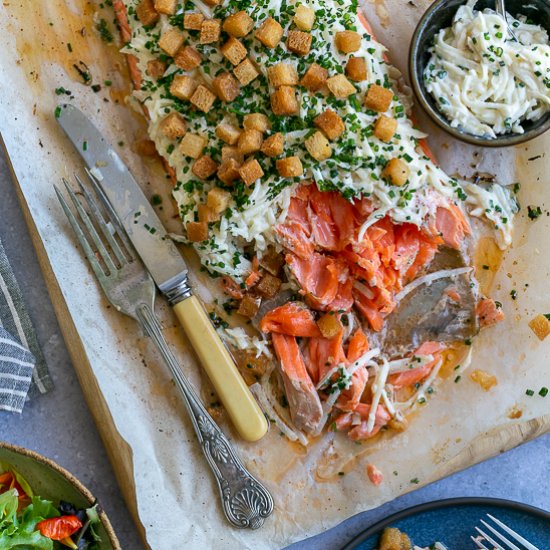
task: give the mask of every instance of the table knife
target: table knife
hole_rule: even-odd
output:
[[[192,291],[188,281],[188,269],[183,258],[133,176],[116,152],[87,117],[73,105],[63,105],[57,111],[57,121],[95,176],[126,231],[132,243],[162,294],[167,298],[182,326],[235,427],[243,439],[256,442],[266,434],[268,426],[266,418],[239,372],[230,354],[217,333],[204,308]]]

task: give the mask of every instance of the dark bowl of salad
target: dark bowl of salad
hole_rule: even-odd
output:
[[[105,512],[101,509],[94,496],[73,476],[54,462],[30,450],[0,442],[0,549],[53,550],[120,550],[120,545]]]

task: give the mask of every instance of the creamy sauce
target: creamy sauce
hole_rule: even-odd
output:
[[[432,55],[424,74],[426,88],[436,101],[439,109],[450,122],[452,126],[474,135],[494,138],[498,135],[510,133],[520,134],[524,133],[523,122],[539,119],[550,110],[550,46],[547,32],[538,25],[528,24],[523,16],[516,18],[507,16],[518,42],[510,38],[506,22],[500,15],[489,9],[479,12],[474,10],[476,0],[471,0],[459,8],[450,27],[440,31],[431,50]]]

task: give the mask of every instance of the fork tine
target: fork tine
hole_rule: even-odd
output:
[[[510,550],[521,550],[519,547],[514,544],[503,535],[486,522],[484,520],[480,520],[483,525],[488,529],[500,540],[504,543],[508,544],[510,548]]]
[[[493,516],[487,513],[487,516],[512,537],[518,542],[527,548],[527,550],[539,550],[539,549],[521,536],[502,522]]]
[[[485,546],[482,542],[478,540],[479,539],[471,535],[471,540],[475,543],[478,549],[483,550],[490,550],[489,548]]]
[[[120,264],[127,263],[127,260],[122,251],[119,245],[114,238],[107,224],[103,215],[100,211],[96,203],[88,191],[84,186],[79,176],[75,174],[75,178],[84,197],[93,215],[96,219],[96,221],[102,233],[107,240]]]
[[[504,548],[494,540],[486,533],[484,531],[477,527],[475,527],[475,530],[486,540],[493,545],[495,550],[507,550]]]
[[[69,184],[65,179],[63,179],[64,185],[77,211],[89,234],[97,250],[111,274],[115,273],[117,269],[109,253],[100,238],[88,215]]]
[[[64,212],[67,217],[70,224],[73,229],[80,244],[96,276],[101,280],[106,276],[90,245],[76,218],[70,209],[69,206],[62,195],[58,187],[54,184],[54,189],[58,199]]]

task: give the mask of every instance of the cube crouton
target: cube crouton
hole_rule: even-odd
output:
[[[194,174],[201,179],[208,179],[217,172],[218,168],[218,164],[208,155],[203,155],[193,163],[192,170],[193,174]]]
[[[308,69],[300,81],[300,85],[312,92],[315,92],[321,89],[326,82],[328,77],[328,70],[315,63],[313,63]]]
[[[160,129],[164,136],[171,140],[176,139],[185,135],[187,130],[187,126],[185,121],[181,115],[176,112],[172,112],[161,121],[160,125]]]
[[[326,137],[319,131],[316,131],[313,135],[306,139],[305,144],[306,148],[312,157],[319,161],[325,160],[331,157],[332,153],[332,149],[330,144]]]
[[[190,133],[186,133],[181,142],[179,148],[180,152],[185,156],[190,157],[194,159],[198,159],[201,155],[203,150],[207,144],[207,140],[205,137]]]
[[[474,382],[481,386],[484,391],[488,391],[494,386],[498,384],[497,377],[485,371],[477,369],[470,373],[470,379]]]
[[[221,101],[226,102],[231,102],[240,94],[240,86],[238,81],[229,72],[225,72],[218,75],[212,82],[212,86],[214,91]]]
[[[158,42],[158,46],[169,56],[174,57],[177,52],[184,43],[184,38],[183,34],[176,29],[172,28],[162,34]]]
[[[365,58],[355,57],[351,56],[346,65],[345,72],[349,79],[356,82],[360,82],[367,79],[367,67]]]
[[[208,192],[207,197],[207,206],[213,210],[217,214],[223,213],[227,208],[229,204],[231,197],[230,193],[218,187],[214,187]]]
[[[168,15],[172,15],[175,13],[177,6],[177,0],[155,0],[154,4],[157,12]]]
[[[194,48],[190,46],[187,46],[180,48],[174,57],[174,61],[176,65],[185,71],[191,71],[200,65],[202,58],[200,53]]]
[[[256,39],[260,41],[265,46],[271,49],[275,48],[280,41],[283,35],[283,28],[276,20],[271,17],[268,17],[257,30],[255,34]]]
[[[394,135],[396,131],[398,124],[396,118],[388,117],[384,115],[380,115],[374,126],[374,135],[382,141],[386,142],[390,142]]]
[[[222,162],[232,159],[236,161],[240,166],[244,161],[244,154],[242,154],[236,146],[230,146],[226,145],[228,146],[223,146],[221,152],[221,156]]]
[[[270,85],[276,88],[284,85],[289,86],[296,86],[298,83],[298,74],[295,66],[288,63],[279,63],[268,68],[267,71],[268,78]]]
[[[408,178],[409,173],[409,169],[407,164],[403,160],[396,158],[392,158],[388,163],[382,172],[382,176],[392,184],[397,186],[401,186],[405,184]]]
[[[330,339],[334,337],[339,334],[343,327],[341,322],[336,315],[332,314],[329,312],[321,316],[317,321],[317,325],[323,337]]]
[[[208,44],[216,42],[219,40],[221,32],[221,20],[217,19],[205,19],[201,25],[199,41],[202,44]]]
[[[315,11],[311,8],[304,5],[299,5],[296,10],[293,20],[295,25],[302,31],[311,31],[312,28],[315,21]]]
[[[266,114],[260,113],[253,113],[244,116],[243,124],[244,130],[257,130],[263,133],[267,132],[270,128],[270,124],[269,119]]]
[[[229,123],[225,122],[221,122],[216,128],[215,132],[217,137],[226,143],[230,145],[234,145],[237,141],[240,135],[241,130],[235,126]]]
[[[153,0],[141,0],[136,9],[136,14],[140,22],[145,26],[149,26],[155,24],[159,19],[159,14],[155,8]]]
[[[297,54],[297,55],[304,56],[308,54],[310,50],[312,41],[312,34],[301,31],[297,31],[293,30],[288,32],[286,44],[288,49],[289,50]]]
[[[253,318],[259,310],[261,303],[261,298],[253,296],[254,295],[247,294],[242,299],[237,310],[237,313],[244,316],[248,318]]]
[[[191,242],[201,242],[207,240],[208,236],[208,223],[200,221],[201,222],[187,222],[186,227],[188,240]]]
[[[303,166],[299,157],[295,156],[290,156],[276,161],[276,168],[279,173],[279,175],[285,178],[292,178],[301,176],[303,173]]]
[[[276,276],[279,274],[285,262],[284,255],[276,250],[274,246],[268,246],[267,250],[263,254],[260,260],[260,266],[273,275]]]
[[[274,276],[269,273],[265,273],[260,281],[255,288],[258,293],[265,298],[269,299],[274,297],[280,289],[282,282],[279,278]]]
[[[285,140],[283,133],[275,133],[267,138],[262,144],[261,148],[261,152],[265,155],[269,157],[275,157],[281,155],[283,152]]]
[[[183,100],[189,100],[197,88],[198,84],[193,78],[187,75],[176,75],[173,80],[170,86],[170,93],[176,97]]]
[[[233,73],[237,78],[242,86],[246,86],[256,78],[259,76],[259,72],[253,62],[248,58],[247,58],[238,65],[238,66],[233,69]]]
[[[369,109],[379,112],[384,112],[388,110],[391,104],[394,95],[392,90],[376,84],[372,84],[369,88],[365,98],[365,106]]]
[[[412,547],[411,543],[408,537],[405,533],[401,533],[398,528],[385,528],[380,539],[379,546],[380,550],[399,550]]]
[[[206,4],[211,7],[213,7],[217,6],[221,4],[221,0],[203,0],[205,4]]]
[[[345,131],[345,125],[341,117],[331,109],[327,109],[315,118],[314,121],[315,126],[321,130],[330,140],[335,140]]]
[[[233,37],[231,37],[221,46],[220,50],[222,54],[231,64],[235,66],[237,65],[246,58],[248,52],[245,46],[237,39]]]
[[[236,180],[240,178],[239,170],[240,164],[233,159],[231,159],[222,162],[218,170],[217,175],[220,180],[226,185],[230,185]]]
[[[239,174],[244,183],[249,186],[262,177],[264,173],[260,165],[257,160],[252,158],[247,161],[241,166],[239,170]]]
[[[335,41],[336,48],[341,52],[345,54],[355,52],[359,50],[361,45],[361,38],[360,34],[354,31],[346,30],[344,31],[336,32]]]
[[[280,86],[275,92],[271,94],[271,106],[275,115],[296,115],[299,111],[300,107],[297,99],[295,89],[290,86]]]
[[[200,31],[202,27],[202,24],[204,20],[204,15],[201,13],[186,13],[184,16],[184,29],[189,30],[193,30]]]
[[[198,218],[199,222],[204,222],[208,223],[213,222],[219,220],[219,215],[214,212],[214,211],[205,204],[199,204],[197,208],[198,212]]]
[[[326,84],[330,91],[335,97],[340,99],[344,99],[353,94],[357,92],[355,87],[343,74],[339,74],[327,79]]]
[[[207,113],[211,108],[213,104],[216,99],[216,95],[203,85],[199,85],[191,97],[190,102],[198,109],[203,112]]]
[[[238,38],[242,38],[250,33],[254,25],[254,20],[244,11],[239,11],[227,17],[223,23],[223,30],[229,35]]]
[[[147,75],[152,78],[157,79],[163,76],[166,70],[167,66],[165,62],[159,59],[153,59],[148,61],[146,71]]]
[[[244,130],[241,134],[238,141],[238,149],[241,154],[246,155],[259,151],[261,147],[263,140],[263,136],[262,132],[255,129],[251,129],[249,130]]]
[[[537,337],[542,341],[550,334],[550,321],[544,314],[539,314],[530,321],[528,325]]]

